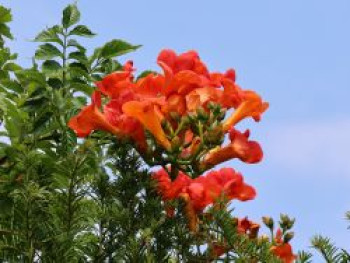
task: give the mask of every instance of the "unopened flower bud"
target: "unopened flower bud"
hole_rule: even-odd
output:
[[[214,110],[216,106],[216,103],[212,102],[214,101],[209,101],[207,105],[207,108],[211,110]]]
[[[220,141],[223,135],[223,132],[221,126],[216,126],[216,127],[209,131],[208,131],[207,135],[205,139],[209,142],[211,143],[215,143]]]
[[[270,240],[268,235],[264,234],[263,234],[259,237],[259,241],[260,240],[264,242],[266,242]]]
[[[219,114],[218,115],[217,119],[220,121],[224,120],[226,114],[226,110],[221,110]]]
[[[274,227],[274,222],[272,218],[267,216],[263,216],[265,217],[262,217],[263,222],[268,228],[272,230]]]
[[[283,241],[285,242],[283,243],[288,243],[294,236],[294,232],[287,232],[284,236]]]
[[[288,230],[292,228],[294,224],[295,220],[296,219],[291,219],[288,215],[282,214],[280,216],[280,225],[282,229]]]
[[[203,121],[207,121],[209,118],[209,116],[207,112],[201,107],[197,109],[197,115],[199,120]]]
[[[221,110],[221,106],[219,104],[215,104],[213,108],[213,111],[212,111],[215,116],[216,114],[216,116],[220,114]]]

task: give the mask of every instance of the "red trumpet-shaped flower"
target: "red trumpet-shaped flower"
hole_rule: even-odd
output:
[[[154,173],[153,177],[157,182],[158,190],[164,201],[176,199],[180,197],[180,195],[188,195],[193,206],[196,211],[200,212],[207,206],[214,203],[219,198],[224,195],[227,200],[237,199],[241,201],[247,201],[255,198],[256,193],[254,188],[244,183],[243,176],[239,173],[235,172],[232,168],[223,168],[217,171],[212,171],[203,176],[193,179],[180,171],[178,177],[173,181],[171,181],[170,177],[166,171],[162,169]]]
[[[211,167],[228,160],[235,158],[237,158],[247,163],[256,163],[260,161],[263,157],[263,153],[261,148],[259,144],[255,141],[250,141],[249,138],[250,134],[249,130],[243,133],[240,132],[233,127],[229,132],[231,142],[227,145],[223,147],[219,147],[214,149],[208,153],[204,159],[203,164],[202,162],[203,167]]]
[[[282,231],[279,229],[278,228],[275,238],[276,245],[272,246],[271,251],[285,263],[293,263],[296,258],[297,258],[295,254],[293,254],[292,247],[288,242],[284,242],[282,239]]]
[[[228,119],[224,122],[223,127],[224,130],[226,131],[243,119],[248,117],[252,117],[255,121],[259,121],[261,117],[261,114],[265,112],[269,106],[268,102],[263,102],[260,96],[259,95],[252,91],[245,91],[243,95],[243,101]]]
[[[99,92],[94,92],[91,105],[85,106],[79,114],[70,119],[68,126],[76,132],[77,136],[81,137],[85,137],[89,135],[93,130],[103,130],[111,133],[117,135],[118,135],[122,132],[117,127],[112,125],[108,119],[105,114],[102,113],[99,109],[101,106],[101,96]]]
[[[260,228],[260,225],[248,219],[248,217],[246,217],[242,219],[237,219],[237,230],[239,234],[247,234],[249,238],[255,238],[258,236],[258,232]]]
[[[172,200],[180,198],[184,200],[186,204],[185,209],[186,214],[190,222],[191,230],[196,225],[192,220],[196,219],[196,214],[202,212],[204,208],[213,203],[221,197],[225,197],[228,200],[237,199],[241,201],[245,201],[254,199],[256,195],[255,189],[251,186],[244,183],[243,176],[239,173],[235,172],[232,168],[223,168],[218,171],[212,171],[205,175],[193,179],[180,171],[176,179],[172,182],[167,172],[163,169],[154,173],[153,177],[157,182],[157,188],[164,201]]]

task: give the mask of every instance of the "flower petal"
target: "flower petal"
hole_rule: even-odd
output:
[[[169,150],[172,147],[164,132],[161,125],[161,121],[157,112],[154,105],[148,101],[141,101],[143,102],[135,101],[131,101],[126,103],[122,106],[123,112],[129,116],[134,118],[138,120],[145,128],[151,132],[156,139],[165,149]]]
[[[255,121],[259,121],[262,113],[270,106],[267,102],[263,102],[260,96],[255,93],[256,92],[250,91],[245,91],[244,100],[238,107],[230,117],[224,122],[223,126],[223,130],[226,131],[243,119],[248,117],[252,117]]]
[[[76,132],[77,136],[81,137],[85,137],[89,135],[93,130],[101,130],[109,132],[116,135],[120,135],[120,130],[116,127],[109,123],[104,114],[102,114],[94,104],[92,104],[83,108],[79,114],[71,118],[68,123],[69,127]]]

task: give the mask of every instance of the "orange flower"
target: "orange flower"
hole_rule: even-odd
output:
[[[184,70],[177,73],[169,80],[165,83],[170,83],[166,86],[165,87],[164,92],[166,96],[168,96],[174,93],[175,93],[179,94],[183,96],[187,94],[193,90],[197,88],[200,88],[206,85],[205,79],[201,78],[199,75],[192,71],[188,70]]]
[[[184,70],[190,70],[200,75],[207,76],[209,76],[208,70],[203,62],[201,61],[197,52],[192,50],[179,55],[177,55],[174,51],[169,49],[165,49],[160,52],[157,59],[158,63],[161,63],[167,66],[172,72],[174,74]]]
[[[120,135],[121,131],[116,127],[111,124],[106,117],[98,108],[100,101],[100,92],[94,92],[92,98],[92,104],[84,107],[79,114],[73,117],[69,120],[68,125],[71,129],[75,131],[78,137],[85,137],[89,135],[93,130],[103,130],[111,133],[116,135]]]
[[[275,245],[271,247],[271,251],[285,263],[293,263],[294,261],[297,257],[293,253],[291,245],[288,243],[283,242],[282,237],[282,231],[279,229],[278,229],[275,237],[276,245]]]
[[[165,134],[161,125],[161,119],[159,115],[155,105],[148,101],[131,101],[126,103],[122,106],[123,112],[127,115],[136,119],[148,130],[151,132],[156,139],[165,149],[170,150],[171,145]]]
[[[242,102],[244,98],[244,93],[241,88],[230,79],[226,78],[224,79],[223,79],[221,83],[224,88],[222,96],[220,101],[222,106],[229,109],[230,108],[237,108]]]
[[[102,80],[95,83],[99,90],[105,95],[111,98],[117,98],[120,96],[122,92],[128,89],[132,86],[133,86],[132,79],[133,79],[132,72],[133,70],[132,65],[132,61],[127,61],[123,67],[123,71],[118,71],[108,75],[102,79]]]
[[[198,88],[189,93],[186,97],[187,105],[187,109],[190,113],[195,111],[200,107],[206,108],[206,105],[210,102],[214,102],[219,103],[223,95],[223,91],[216,88],[210,87],[205,87],[201,88]]]
[[[157,61],[158,65],[163,69],[165,79],[164,94],[168,96],[174,93],[184,96],[193,90],[197,88],[203,87],[209,83],[209,73],[204,63],[200,59],[196,51],[189,51],[185,53],[178,55],[172,50],[167,50],[167,49],[160,52]]]
[[[208,198],[212,203],[223,194],[228,200],[237,199],[241,201],[246,201],[254,199],[256,195],[256,192],[254,188],[244,183],[242,175],[231,168],[221,168],[221,170],[208,172],[207,175],[196,178],[195,180],[202,183],[207,191]]]
[[[192,179],[188,176],[182,172],[180,171],[176,179],[172,182],[169,175],[164,169],[160,169],[152,175],[153,179],[157,182],[157,188],[159,193],[164,201],[173,200],[179,197],[180,193],[191,183]]]
[[[297,257],[293,253],[291,245],[288,243],[283,243],[272,247],[271,250],[271,251],[285,263],[293,263],[294,261]]]
[[[223,168],[218,171],[211,171],[206,175],[193,179],[180,171],[176,179],[172,182],[168,173],[163,169],[160,170],[154,173],[152,177],[157,183],[157,189],[163,200],[167,201],[181,198],[185,203],[185,214],[188,220],[189,228],[192,231],[196,231],[197,228],[198,218],[197,214],[202,212],[208,205],[213,204],[224,195],[227,201],[236,199],[243,201],[254,199],[256,195],[255,189],[251,186],[244,183],[243,177],[240,173],[236,173],[232,168]]]
[[[242,219],[238,219],[237,229],[238,233],[243,234],[248,234],[249,238],[256,238],[258,234],[259,228],[260,230],[260,225],[251,221],[246,217]]]
[[[137,81],[133,87],[133,91],[138,95],[143,97],[154,98],[159,97],[163,95],[163,91],[165,84],[165,80],[164,76],[158,74],[152,73],[150,74],[149,74],[145,77],[138,79]]]
[[[254,199],[256,195],[255,189],[252,187],[244,183],[242,174],[236,172],[231,168],[223,168],[218,171],[212,171],[205,175],[191,180],[191,178],[182,172],[180,172],[177,178],[172,183],[167,172],[162,169],[155,173],[154,173],[153,177],[157,182],[157,188],[164,201],[176,199],[180,197],[180,195],[186,194],[186,200],[188,199],[192,207],[197,213],[202,211],[207,206],[214,203],[219,198],[223,195],[229,200],[236,199],[243,201]]]
[[[119,128],[122,133],[124,137],[131,137],[136,143],[142,152],[145,152],[147,148],[147,145],[143,127],[138,120],[127,115],[123,113],[122,109],[122,105],[133,98],[133,94],[128,94],[128,96],[120,97],[117,99],[113,99],[108,102],[104,107],[104,113],[106,117],[112,125]]]
[[[177,94],[171,94],[167,99],[166,103],[162,108],[162,112],[166,113],[175,112],[179,113],[180,115],[184,115],[186,112],[186,103],[185,99],[181,96]]]
[[[255,93],[256,92],[250,91],[244,91],[244,97],[243,101],[229,118],[224,122],[223,126],[223,130],[226,131],[243,119],[248,117],[252,117],[255,121],[259,121],[261,117],[261,114],[267,109],[269,105],[267,102],[263,102],[260,96]]]
[[[260,162],[263,156],[262,150],[259,144],[255,141],[248,141],[250,133],[248,129],[245,133],[242,133],[233,128],[229,131],[231,143],[230,142],[227,146],[215,148],[206,155],[202,163],[202,168],[206,169],[206,168],[214,166],[221,163],[234,158],[238,158],[244,162],[249,163],[255,163]]]

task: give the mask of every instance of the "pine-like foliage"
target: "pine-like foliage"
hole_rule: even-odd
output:
[[[311,242],[313,247],[314,248],[319,251],[327,263],[341,263],[350,262],[350,256],[348,252],[342,249],[338,249],[331,241],[330,239],[325,237],[319,236],[315,236],[312,240]]]

